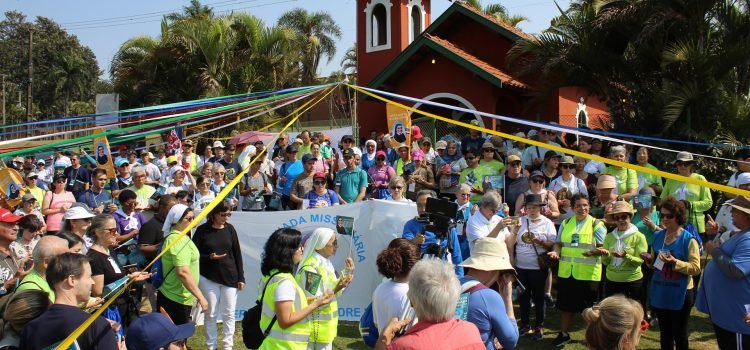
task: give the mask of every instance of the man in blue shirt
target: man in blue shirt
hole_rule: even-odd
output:
[[[282,192],[281,203],[284,210],[291,210],[296,209],[296,204],[292,202],[290,196],[293,182],[296,177],[303,172],[302,162],[296,159],[297,150],[297,146],[293,144],[286,146],[285,153],[285,161],[280,168],[278,174],[277,191]]]
[[[334,181],[335,187],[334,189],[339,197],[341,204],[345,204],[362,201],[365,197],[366,191],[368,184],[367,173],[356,165],[356,160],[354,150],[350,148],[343,151],[344,160],[346,164],[346,168],[341,170],[337,173]]]
[[[426,231],[422,235],[423,227],[427,224],[419,222],[415,219],[408,220],[404,226],[402,237],[411,241],[420,246],[421,251],[424,253],[428,245],[438,243],[434,232]],[[448,249],[450,243],[449,251],[452,263],[454,264],[457,276],[463,277],[463,268],[459,265],[463,261],[457,233],[455,228],[450,228],[449,237],[440,242],[441,248]],[[417,211],[420,216],[426,213],[427,198],[437,198],[436,192],[429,190],[423,190],[417,193]]]
[[[479,331],[487,350],[496,350],[493,339],[497,339],[504,349],[515,349],[519,336],[519,330],[515,318],[512,300],[512,278],[507,275],[515,273],[509,258],[505,242],[497,239],[484,237],[476,240],[472,256],[461,264],[466,270],[466,276],[460,279],[462,296],[457,309],[457,316],[476,325]],[[499,293],[489,288],[497,283],[499,287]],[[464,293],[468,293],[467,304],[463,304]],[[538,338],[541,339],[541,330]]]
[[[750,198],[739,196],[724,205],[730,205],[733,223],[739,231],[722,244],[717,241],[706,241],[704,248],[705,252],[713,257],[706,267],[699,287],[695,306],[699,311],[709,314],[714,327],[719,349],[733,349],[750,348],[750,325],[745,320],[748,313],[747,306],[750,302],[750,233]]]
[[[85,191],[81,196],[78,201],[86,204],[97,213],[112,214],[117,211],[117,207],[111,194],[111,190],[113,186],[117,186],[115,180],[110,180],[110,189],[106,189],[106,186],[108,178],[106,170],[98,168],[93,171],[91,184],[91,188]]]

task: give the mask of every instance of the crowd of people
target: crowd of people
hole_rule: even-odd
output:
[[[40,349],[59,342],[127,281],[134,282],[77,341],[80,348],[147,348],[142,339],[159,339],[154,348],[178,348],[193,331],[194,309],[205,312],[206,348],[232,349],[237,296],[246,286],[238,232],[228,221],[234,211],[306,210],[348,204],[372,199],[416,203],[416,217],[404,223],[403,230],[377,258],[377,270],[388,279],[373,291],[373,320],[381,337],[376,347],[409,348],[427,340],[484,349],[514,348],[521,336],[544,340],[546,309],[554,307],[561,311],[561,330],[551,342],[559,348],[569,342],[575,316],[582,315],[589,325],[584,342],[597,349],[634,348],[647,325],[658,325],[662,349],[687,349],[690,313],[694,306],[710,315],[720,348],[750,344],[750,323],[743,300],[750,297],[747,260],[750,244],[744,234],[750,227],[750,198],[723,193],[716,199],[708,188],[579,157],[471,131],[464,137],[450,133],[435,142],[416,127],[410,128],[410,142],[373,131],[360,147],[354,136],[345,134],[335,145],[324,133],[304,131],[293,141],[283,132],[273,146],[262,141],[241,145],[183,140],[181,150],[121,148],[91,156],[83,149],[73,152],[58,150],[48,158],[31,156],[11,158],[7,165],[22,174],[24,185],[0,199],[0,315],[4,321],[0,345]],[[260,326],[269,333],[261,348],[330,349],[338,328],[337,299],[353,279],[354,263],[347,259],[345,269],[337,272],[329,259],[337,250],[337,234],[321,227],[304,239],[299,231],[284,228],[273,233],[265,244],[258,290],[263,309]],[[540,142],[701,180],[693,154],[679,151],[671,163],[654,166],[647,147],[636,148],[587,137],[564,137],[552,130],[541,129],[515,135]],[[429,220],[428,203],[436,199],[452,202],[458,208],[454,226],[439,229]],[[750,190],[750,149],[737,151],[737,170],[727,185]],[[223,191],[229,192],[190,235],[179,235]],[[171,246],[153,272],[142,270],[166,246]],[[101,165],[111,161],[116,175],[113,179]],[[217,328],[219,318],[225,323],[220,341]],[[236,187],[227,187],[246,169]],[[149,336],[156,329],[170,330]],[[514,299],[520,304],[516,318]]]

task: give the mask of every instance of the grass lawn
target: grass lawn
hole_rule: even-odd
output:
[[[689,325],[690,349],[705,350],[718,348],[710,321],[706,315],[698,312],[694,308]],[[529,336],[521,337],[517,349],[555,349],[551,344],[559,329],[559,314],[555,308],[548,312],[544,339],[538,342],[532,341]],[[339,336],[334,342],[333,349],[368,349],[360,340],[357,322],[339,322]],[[564,348],[572,350],[585,349],[582,343],[584,335],[584,327],[582,319],[578,317],[573,327],[575,331],[571,333],[573,341]],[[639,349],[660,349],[659,340],[659,330],[651,327],[641,338]],[[194,336],[190,338],[188,344],[191,349],[205,349],[205,335],[203,327],[199,327]],[[235,348],[243,349],[241,334],[241,325],[238,321],[235,336]],[[221,334],[221,325],[218,332]],[[516,306],[516,314],[519,311]]]

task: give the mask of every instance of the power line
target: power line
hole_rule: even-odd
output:
[[[158,19],[154,19],[132,22],[115,23],[101,24],[92,23],[91,25],[83,25],[67,27],[63,27],[63,29],[71,31],[79,30],[92,29],[102,28],[117,27],[125,25],[129,25],[138,24],[158,22],[162,20],[160,15]],[[230,13],[236,11],[275,5],[284,3],[295,2],[299,0],[282,0],[284,1],[279,1],[251,6],[239,8],[230,9],[216,12],[217,14]],[[259,1],[257,0],[250,0],[253,1]]]
[[[91,24],[94,22],[105,22],[121,20],[137,19],[140,17],[151,17],[155,15],[160,16],[166,14],[178,12],[183,10],[183,8],[178,9],[168,10],[138,14],[123,16],[105,18],[97,19],[92,19],[69,22],[60,23],[61,26],[75,26],[80,25]],[[215,2],[217,3],[206,4],[206,6],[218,7],[225,6],[234,5],[226,3],[238,3],[258,1],[259,0],[240,1],[242,0],[224,0],[226,1]]]

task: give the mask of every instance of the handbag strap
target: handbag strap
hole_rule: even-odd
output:
[[[263,300],[265,293],[266,290],[271,280],[277,275],[281,273],[282,272],[276,272],[271,275],[265,285],[262,292],[259,303],[260,306],[263,307]],[[265,329],[263,333],[264,337],[267,337],[270,332],[271,329],[275,323],[277,318],[276,314],[274,312],[274,316],[269,324],[269,326]]]

